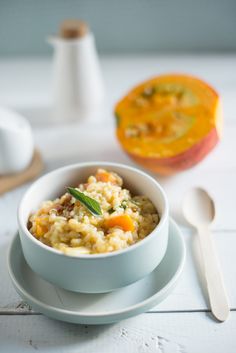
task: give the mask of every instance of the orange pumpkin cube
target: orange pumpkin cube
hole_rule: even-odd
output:
[[[135,228],[134,223],[130,216],[125,214],[122,215],[114,216],[107,219],[106,219],[104,224],[106,228],[120,227],[121,228],[125,231],[134,231]]]

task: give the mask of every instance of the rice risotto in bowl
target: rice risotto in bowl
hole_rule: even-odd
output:
[[[98,169],[94,175],[89,176],[87,181],[78,185],[77,188],[67,188],[67,192],[57,199],[45,201],[37,212],[30,215],[28,222],[28,228],[32,235],[43,243],[62,252],[67,255],[71,255],[107,253],[126,248],[138,242],[147,236],[152,232],[159,222],[159,216],[157,210],[148,197],[141,195],[132,195],[128,189],[122,187],[123,183],[122,179],[117,173],[103,169]]]

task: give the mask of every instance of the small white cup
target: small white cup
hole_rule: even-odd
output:
[[[26,119],[17,113],[8,109],[4,108],[0,108],[0,175],[15,173],[19,172],[25,169],[30,163],[32,159],[34,149],[34,145],[31,127]]]

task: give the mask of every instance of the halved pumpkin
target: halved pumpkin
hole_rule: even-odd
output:
[[[219,96],[214,89],[200,79],[191,76],[176,74],[169,74],[156,77],[145,82],[136,87],[127,94],[115,107],[115,113],[117,125],[116,131],[119,142],[128,155],[143,166],[157,173],[169,175],[184,170],[193,166],[203,159],[213,148],[217,143],[221,135],[222,119],[221,105]]]

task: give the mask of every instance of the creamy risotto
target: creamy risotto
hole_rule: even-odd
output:
[[[44,202],[39,210],[29,217],[28,228],[32,235],[44,244],[59,250],[68,255],[107,253],[126,248],[136,243],[146,237],[155,228],[159,221],[158,213],[152,202],[146,196],[140,195],[131,195],[130,191],[122,187],[123,181],[121,177],[114,172],[98,169],[95,175],[91,175],[86,182],[78,185],[77,188],[68,188],[69,192],[54,200],[49,200]],[[93,208],[99,207],[100,210],[97,215]],[[79,200],[76,196],[76,191],[80,196]]]

